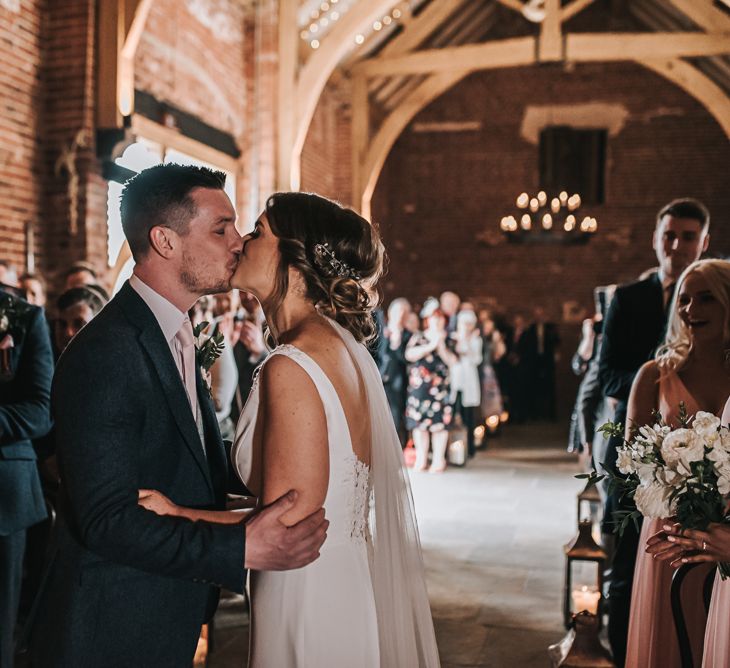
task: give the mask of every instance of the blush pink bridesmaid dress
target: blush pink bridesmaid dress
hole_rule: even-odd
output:
[[[723,581],[718,572],[715,577],[711,604],[706,627],[702,668],[730,668],[730,579]],[[730,397],[725,406],[722,417],[722,424],[727,427],[730,423]]]
[[[655,561],[645,550],[647,538],[660,531],[665,519],[644,519],[639,544],[633,582],[627,651],[625,668],[681,668],[681,662],[678,642],[671,607],[670,590],[672,577],[675,570],[668,562]],[[686,619],[695,666],[701,665],[706,617],[702,593],[702,585],[707,574],[713,566],[703,564],[691,572],[684,581],[682,603]],[[675,372],[662,377],[659,383],[659,410],[667,424],[678,427],[679,402],[684,402],[688,415],[695,415],[701,408]]]

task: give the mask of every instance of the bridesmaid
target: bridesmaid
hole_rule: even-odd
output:
[[[633,384],[627,414],[627,439],[638,426],[652,423],[652,411],[658,409],[668,424],[676,428],[680,402],[684,402],[689,415],[704,410],[719,416],[730,393],[730,380],[725,355],[730,346],[730,262],[719,260],[703,260],[691,264],[680,278],[676,297],[673,304],[665,343],[658,351],[655,359],[642,367]],[[629,668],[679,668],[681,663],[670,603],[670,586],[673,571],[669,563],[657,561],[640,547],[634,576],[626,664]],[[702,652],[704,613],[700,583],[706,574],[693,572],[688,578],[686,590],[696,594],[684,602],[695,665],[699,665]],[[640,542],[642,546],[666,524],[666,520],[644,520]]]
[[[686,563],[713,562],[730,562],[730,524],[711,523],[707,531],[681,530],[678,524],[665,524],[662,531],[649,539],[647,552],[654,555],[657,560],[669,561],[672,567],[677,568]],[[730,668],[730,578],[723,581],[717,572],[715,579],[704,641],[703,668]],[[722,417],[722,424],[730,428],[730,398],[728,398]]]

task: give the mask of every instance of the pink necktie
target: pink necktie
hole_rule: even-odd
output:
[[[181,354],[181,366],[183,382],[186,388],[191,407],[193,412],[193,416],[197,419],[197,399],[195,369],[195,358],[194,339],[192,327],[190,320],[186,318],[176,336]]]

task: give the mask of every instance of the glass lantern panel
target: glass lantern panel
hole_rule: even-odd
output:
[[[599,566],[597,562],[581,561],[571,561],[571,567],[570,594],[571,612],[576,613],[587,610],[595,615],[600,595],[598,586]]]

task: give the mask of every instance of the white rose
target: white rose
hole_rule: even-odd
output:
[[[642,485],[648,485],[655,481],[657,469],[657,463],[653,461],[649,462],[637,462],[635,465],[637,475]]]
[[[671,467],[681,471],[685,470],[689,472],[690,468],[690,463],[704,459],[704,442],[702,438],[692,430],[688,429],[677,429],[666,436],[661,447],[661,453],[664,460]]]
[[[703,411],[699,411],[696,415],[692,424],[692,427],[695,432],[705,437],[711,437],[716,435],[721,423],[720,419],[718,417],[711,413]]]
[[[720,443],[716,443],[712,448],[706,455],[707,459],[717,464],[722,464],[726,463],[730,461],[730,453],[722,447]]]
[[[673,515],[676,511],[676,501],[670,502],[669,498],[672,492],[672,488],[655,482],[647,485],[643,484],[637,487],[634,499],[638,509],[645,517],[652,518],[665,518]]]
[[[635,464],[630,449],[626,447],[622,447],[618,449],[617,467],[622,474],[629,474],[635,472]]]
[[[723,497],[727,497],[730,493],[730,477],[722,476],[718,478],[718,491]]]
[[[730,453],[730,430],[726,427],[722,427],[719,431],[719,437],[718,441],[715,445],[715,447],[720,447],[726,451]]]
[[[715,462],[714,467],[718,477],[718,489],[721,495],[726,496],[730,493],[730,459],[722,462]]]

